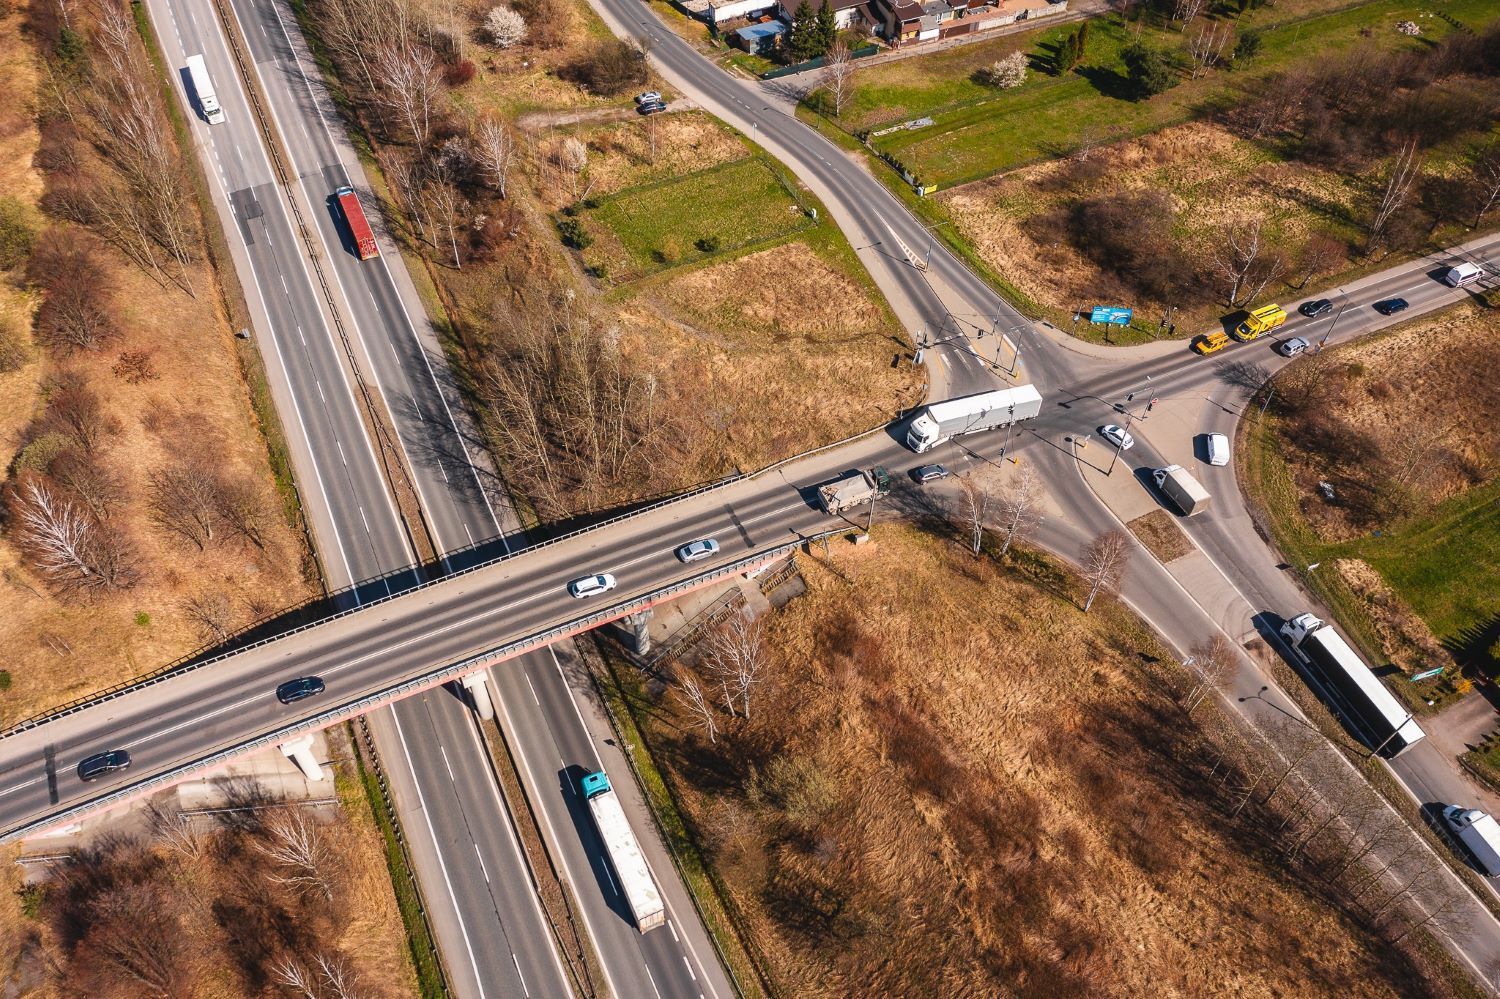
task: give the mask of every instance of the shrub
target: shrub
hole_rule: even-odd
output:
[[[6,691],[11,689],[13,681],[12,676],[9,670],[0,670],[0,691]]]
[[[23,472],[45,473],[57,458],[72,448],[72,442],[66,434],[58,431],[50,431],[41,434],[23,447],[13,462],[13,472],[18,475]]]
[[[30,361],[32,355],[29,339],[23,324],[16,316],[9,314],[0,314],[0,372],[9,372],[17,370]]]
[[[719,251],[721,244],[719,237],[712,235],[708,235],[698,239],[695,244],[698,249],[704,253],[715,253]]]
[[[23,203],[13,197],[0,197],[0,270],[8,270],[16,267],[27,259],[35,239],[35,233],[29,221],[29,211]]]
[[[986,80],[990,85],[1003,89],[1008,89],[1020,86],[1025,82],[1027,74],[1027,58],[1024,52],[1016,51],[996,61],[986,71]]]
[[[477,70],[475,65],[471,60],[463,59],[447,67],[444,73],[445,82],[450,87],[458,87],[470,82],[476,74]]]
[[[485,20],[485,31],[493,44],[502,49],[509,48],[525,40],[528,34],[528,27],[522,15],[507,6],[497,6],[490,11]]]
[[[565,245],[578,250],[585,249],[592,244],[592,238],[583,227],[580,221],[575,218],[564,218],[558,222],[558,227],[562,240]]]
[[[1126,67],[1128,78],[1137,97],[1148,98],[1164,92],[1176,84],[1177,78],[1170,56],[1160,50],[1136,41],[1122,52],[1122,58]]]
[[[1240,35],[1233,53],[1233,59],[1238,62],[1248,61],[1258,55],[1262,42],[1262,35],[1258,30],[1250,29]]]
[[[636,46],[620,39],[612,38],[601,43],[586,57],[567,68],[566,74],[568,78],[595,93],[607,96],[616,96],[647,81],[647,65],[644,52]]]
[[[23,887],[16,892],[22,913],[27,919],[36,920],[40,919],[47,894],[45,885],[39,884],[30,884]]]

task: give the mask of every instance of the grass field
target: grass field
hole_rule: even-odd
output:
[[[596,243],[582,254],[585,262],[617,283],[642,277],[654,272],[789,235],[813,225],[803,204],[769,161],[757,155],[666,181],[626,190],[600,200],[597,207],[581,215]]]
[[[1272,406],[1273,420],[1246,423],[1241,480],[1268,516],[1273,534],[1292,564],[1321,566],[1307,577],[1372,658],[1412,670],[1455,661],[1476,675],[1500,672],[1492,647],[1500,635],[1500,464],[1488,429],[1500,411],[1500,396],[1489,374],[1500,361],[1500,314],[1461,308],[1413,323],[1394,333],[1324,354],[1322,371],[1301,361],[1277,379],[1278,389],[1294,401],[1290,410]],[[1423,442],[1416,470],[1402,481],[1403,443],[1425,428],[1442,432]],[[1455,692],[1452,678],[1415,686],[1426,696],[1449,697]],[[1391,594],[1360,581],[1361,562],[1376,570]],[[1337,500],[1330,504],[1316,497],[1317,481],[1332,482]],[[1447,652],[1433,650],[1428,632]],[[1413,612],[1421,623],[1404,622]]]
[[[1087,131],[1099,135],[1137,135],[1198,116],[1268,72],[1360,44],[1381,46],[1422,45],[1452,29],[1447,22],[1431,14],[1435,7],[1412,0],[1379,0],[1331,10],[1327,3],[1288,20],[1278,4],[1247,14],[1238,25],[1263,29],[1261,52],[1241,72],[1213,72],[1146,101],[1129,100],[1120,52],[1136,35],[1136,28],[1109,17],[1092,20],[1088,54],[1078,69],[1058,77],[1044,71],[1059,38],[1074,26],[1062,26],[868,68],[856,76],[856,90],[841,122],[851,132],[931,115],[936,124],[874,139],[875,149],[895,156],[926,183],[948,188],[1072,150]],[[1034,69],[1024,86],[1002,93],[977,81],[976,72],[1017,48],[1030,53]],[[1494,16],[1495,5],[1487,0],[1447,0],[1436,8],[1460,21],[1476,25]],[[1176,51],[1184,43],[1180,32],[1147,27],[1140,32],[1146,42]],[[1394,32],[1394,23],[1407,18],[1423,28],[1422,40],[1409,39]]]

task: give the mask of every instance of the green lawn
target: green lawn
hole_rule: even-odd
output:
[[[584,261],[617,283],[783,237],[813,225],[802,202],[774,166],[762,156],[754,155],[713,168],[616,193],[582,214],[584,225],[596,242],[583,253]]]
[[[1263,29],[1261,53],[1241,72],[1216,71],[1146,101],[1129,100],[1120,55],[1137,30],[1111,17],[1092,20],[1088,55],[1079,69],[1059,77],[1044,72],[1059,38],[1077,28],[1067,24],[871,68],[857,76],[858,84],[841,124],[856,131],[931,115],[936,124],[874,139],[875,149],[893,155],[925,182],[947,188],[1071,150],[1084,130],[1140,134],[1200,115],[1264,74],[1297,63],[1305,65],[1329,53],[1370,42],[1386,48],[1426,44],[1453,29],[1434,10],[1475,27],[1500,13],[1493,0],[1450,0],[1430,6],[1414,0],[1379,0],[1287,20],[1277,7],[1265,7],[1242,18],[1238,24]],[[976,81],[976,71],[1018,47],[1032,54],[1033,71],[1023,87],[1002,93]],[[1180,50],[1184,37],[1176,30],[1145,27],[1140,36],[1149,43],[1170,50]],[[1394,32],[1396,21],[1414,19],[1423,28],[1423,38],[1411,39]],[[1372,31],[1367,42],[1360,30]]]

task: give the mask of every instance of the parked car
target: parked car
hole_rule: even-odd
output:
[[[325,683],[321,678],[314,676],[308,676],[295,679],[280,684],[276,690],[276,695],[281,704],[292,704],[307,698],[323,693],[325,689]]]
[[[1309,348],[1310,344],[1308,340],[1302,337],[1292,337],[1278,344],[1276,348],[1279,353],[1286,357],[1295,357]]]
[[[131,758],[128,752],[122,748],[86,757],[78,766],[77,772],[81,781],[90,782],[108,774],[127,769],[131,763]]]
[[[1404,298],[1398,297],[1394,297],[1374,304],[1375,310],[1385,316],[1390,316],[1405,310],[1409,307],[1409,303]]]
[[[1221,433],[1211,433],[1206,436],[1208,462],[1214,466],[1225,466],[1229,464],[1230,458],[1230,445],[1228,437]]]
[[[720,547],[716,539],[708,538],[693,541],[679,547],[675,553],[677,558],[684,563],[691,563],[718,554]]]
[[[573,580],[568,585],[568,590],[574,598],[587,598],[607,592],[617,587],[617,579],[610,573],[601,573]]]
[[[639,114],[645,116],[666,111],[666,104],[659,102],[649,102],[644,104],[639,105],[637,109]]]
[[[1333,310],[1333,303],[1327,299],[1317,299],[1302,304],[1299,308],[1299,312],[1307,318],[1316,318],[1327,314]]]
[[[648,91],[637,95],[635,99],[636,104],[659,103],[663,103],[663,98],[660,92],[652,91]]]
[[[946,478],[951,474],[947,468],[940,464],[928,464],[915,468],[911,475],[917,483],[922,484]]]
[[[1101,436],[1121,450],[1129,450],[1135,443],[1132,435],[1117,425],[1107,425],[1100,428],[1099,432]]]

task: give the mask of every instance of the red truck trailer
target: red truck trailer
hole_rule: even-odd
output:
[[[379,249],[372,230],[366,218],[353,187],[345,186],[338,189],[335,194],[349,228],[361,260],[369,259],[379,255]]]

